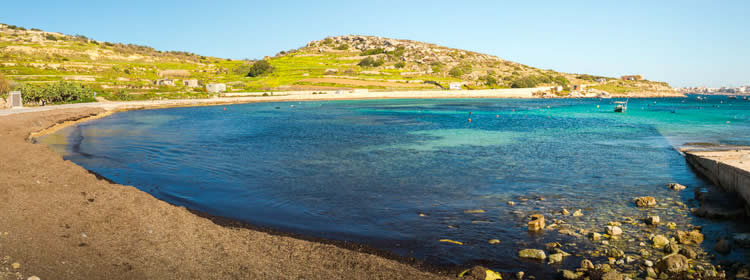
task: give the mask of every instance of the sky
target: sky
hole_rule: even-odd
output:
[[[640,74],[650,80],[669,82],[673,86],[731,86],[750,85],[750,1],[743,0],[731,1],[670,1],[441,1],[390,1],[281,1],[196,1],[188,0],[174,1],[142,0],[120,1],[49,1],[25,0],[4,2],[0,11],[0,22],[68,34],[81,34],[97,40],[147,45],[157,49],[187,51],[203,55],[237,59],[255,59],[303,46],[308,42],[330,36],[356,34],[415,40],[495,55],[501,58],[540,68],[572,73],[583,73],[615,77],[630,74]]]

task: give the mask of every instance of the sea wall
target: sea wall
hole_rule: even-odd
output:
[[[694,169],[707,178],[715,185],[720,187],[726,191],[737,193],[745,201],[746,207],[750,204],[750,147],[743,147],[738,149],[724,150],[683,150],[686,160]]]

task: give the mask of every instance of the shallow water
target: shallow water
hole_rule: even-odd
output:
[[[72,161],[121,184],[132,185],[170,203],[259,225],[320,237],[361,242],[406,256],[413,256],[431,263],[464,265],[478,262],[503,271],[553,270],[539,262],[517,259],[518,248],[543,248],[545,242],[576,242],[565,250],[582,252],[596,247],[592,242],[549,231],[542,234],[529,234],[526,229],[527,215],[540,212],[551,217],[562,208],[583,210],[585,216],[567,221],[582,228],[599,229],[608,222],[627,216],[640,218],[647,213],[632,206],[632,197],[651,195],[662,201],[681,201],[695,208],[691,190],[709,186],[691,171],[675,147],[691,142],[750,145],[750,102],[713,97],[706,101],[680,98],[630,100],[627,114],[614,113],[612,100],[525,100],[483,99],[328,101],[272,103],[134,111],[126,112],[74,126],[42,139]],[[686,229],[690,223],[703,226],[709,249],[716,238],[738,231],[750,231],[749,225],[701,219],[667,208],[650,210]],[[664,185],[676,181],[691,187],[686,192],[671,192]],[[724,258],[747,259],[746,251],[736,250]],[[461,241],[464,245],[439,242],[440,238]],[[465,214],[465,210],[482,209],[485,213]],[[490,245],[488,239],[499,239],[502,244]],[[517,206],[508,206],[507,201],[517,201]],[[578,264],[572,259],[562,266]]]

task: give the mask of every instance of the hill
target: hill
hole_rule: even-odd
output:
[[[570,85],[587,84],[599,90],[608,90],[625,95],[638,92],[673,91],[667,84],[647,81],[622,81],[612,78],[564,73],[536,68],[502,59],[495,56],[414,41],[355,35],[331,37],[311,42],[300,48],[281,52],[274,56],[264,58],[265,69],[254,65],[259,61],[227,59],[177,51],[161,51],[145,46],[99,41],[80,35],[71,35],[0,24],[0,71],[18,87],[19,84],[39,85],[65,81],[81,84],[97,92],[99,97],[114,100],[210,97],[203,87],[189,87],[182,84],[181,80],[194,79],[203,84],[215,82],[226,83],[229,92],[266,91],[319,90],[365,88],[373,90],[415,90],[444,88],[453,82],[461,83],[465,89],[553,86],[562,86],[565,90],[560,95],[567,94]],[[164,78],[176,79],[175,85],[158,85],[154,82]],[[595,82],[595,78],[603,78],[603,82]]]

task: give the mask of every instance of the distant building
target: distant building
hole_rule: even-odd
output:
[[[641,75],[624,75],[626,76],[621,76],[622,81],[623,80],[630,81],[638,81],[643,79]]]
[[[206,88],[207,92],[212,93],[216,93],[225,92],[226,90],[226,84],[222,83],[208,83],[210,84],[206,84]]]
[[[583,91],[585,87],[585,85],[572,85],[570,86],[571,92]]]
[[[189,87],[199,87],[199,84],[197,79],[189,79],[187,80],[183,80],[183,85]]]
[[[461,90],[462,86],[463,85],[459,82],[453,82],[449,84],[449,89],[452,90]]]
[[[175,84],[175,80],[169,79],[159,79],[154,82],[155,85],[160,86],[174,86]]]

